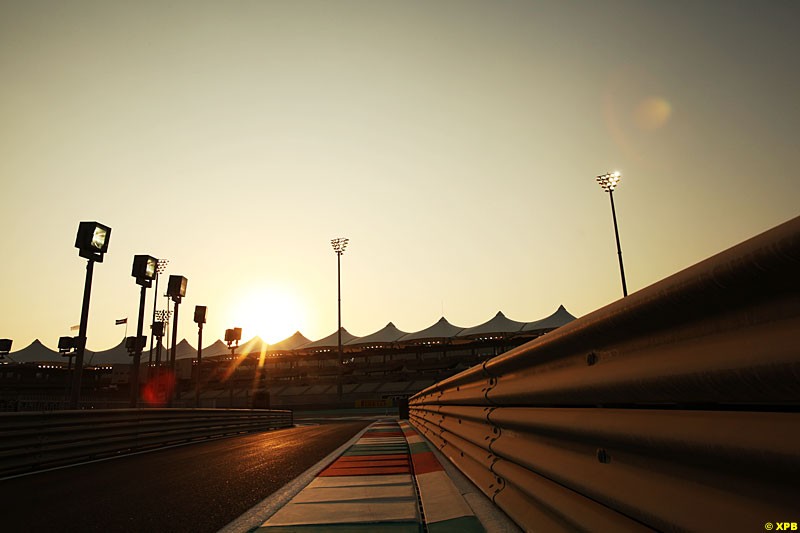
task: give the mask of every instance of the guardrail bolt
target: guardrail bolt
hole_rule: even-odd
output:
[[[596,353],[595,352],[591,352],[587,355],[586,359],[587,363],[588,366],[592,366],[596,364],[598,361],[598,357]]]
[[[602,448],[598,448],[596,454],[597,458],[600,463],[607,464],[611,462],[611,458],[607,451]]]

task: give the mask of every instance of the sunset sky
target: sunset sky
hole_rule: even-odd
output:
[[[336,258],[329,239],[347,236],[351,241],[342,259],[343,324],[353,335],[368,335],[391,321],[403,331],[418,331],[445,316],[459,327],[477,326],[501,310],[511,319],[528,322],[548,316],[561,304],[578,317],[622,297],[610,206],[594,176],[617,169],[623,174],[615,198],[629,291],[633,292],[800,214],[800,31],[800,2],[792,1],[236,1],[0,1],[0,274],[0,337],[13,339],[16,351],[38,338],[51,347],[79,321],[86,263],[73,246],[79,221],[93,219],[112,227],[109,254],[95,269],[87,347],[98,351],[118,344],[125,331],[114,320],[126,317],[134,334],[139,292],[130,272],[134,253],[170,259],[168,272],[190,279],[180,315],[179,338],[197,339],[192,314],[195,305],[208,305],[205,345],[236,325],[273,343],[298,330],[315,340],[336,329]],[[147,293],[148,325],[154,292]]]

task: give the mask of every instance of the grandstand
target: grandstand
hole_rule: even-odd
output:
[[[391,323],[369,335],[358,337],[342,329],[343,361],[339,362],[337,331],[319,340],[311,341],[299,332],[270,346],[257,337],[231,350],[220,340],[204,349],[199,372],[196,359],[197,351],[185,339],[176,346],[176,364],[175,368],[177,405],[194,405],[195,381],[199,375],[201,385],[200,402],[201,407],[268,407],[302,409],[390,405],[399,398],[406,398],[438,381],[531,340],[575,319],[562,305],[550,316],[531,322],[520,322],[509,319],[501,312],[483,324],[467,328],[453,325],[443,317],[429,327],[416,332],[403,332]],[[62,356],[37,341],[12,355],[0,369],[0,381],[4,395],[23,392],[45,395],[63,390],[68,382],[67,363]],[[125,398],[128,392],[131,361],[123,343],[109,350],[89,353],[86,384],[96,396]],[[163,366],[169,359],[168,352],[162,351],[161,357],[147,349],[143,355],[141,375],[144,384],[156,374],[155,360],[160,359]]]

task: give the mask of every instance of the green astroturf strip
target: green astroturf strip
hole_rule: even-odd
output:
[[[293,532],[298,533],[318,533],[333,532],[372,533],[376,532],[397,533],[418,533],[422,531],[422,527],[420,523],[416,522],[377,522],[375,523],[358,523],[282,526],[264,526],[251,530],[251,533],[289,533]]]
[[[429,533],[483,533],[486,531],[476,517],[472,516],[463,517],[431,523],[427,523],[427,528]]]
[[[425,442],[419,442],[415,443],[410,443],[410,451],[412,454],[417,453],[427,452],[432,450],[429,445]]]
[[[356,450],[349,450],[342,455],[344,456],[350,456],[373,455],[396,455],[400,453],[408,454],[408,449],[399,449],[391,448],[393,449],[381,450],[374,449]]]
[[[388,441],[390,442],[361,442],[353,444],[351,447],[392,447],[407,446],[407,441],[398,441],[394,442]]]

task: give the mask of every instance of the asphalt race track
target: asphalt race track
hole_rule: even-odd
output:
[[[3,503],[0,530],[10,533],[34,531],[105,532],[215,532],[318,462],[371,422],[353,421],[292,428],[210,441],[71,467],[0,481],[0,497]]]

